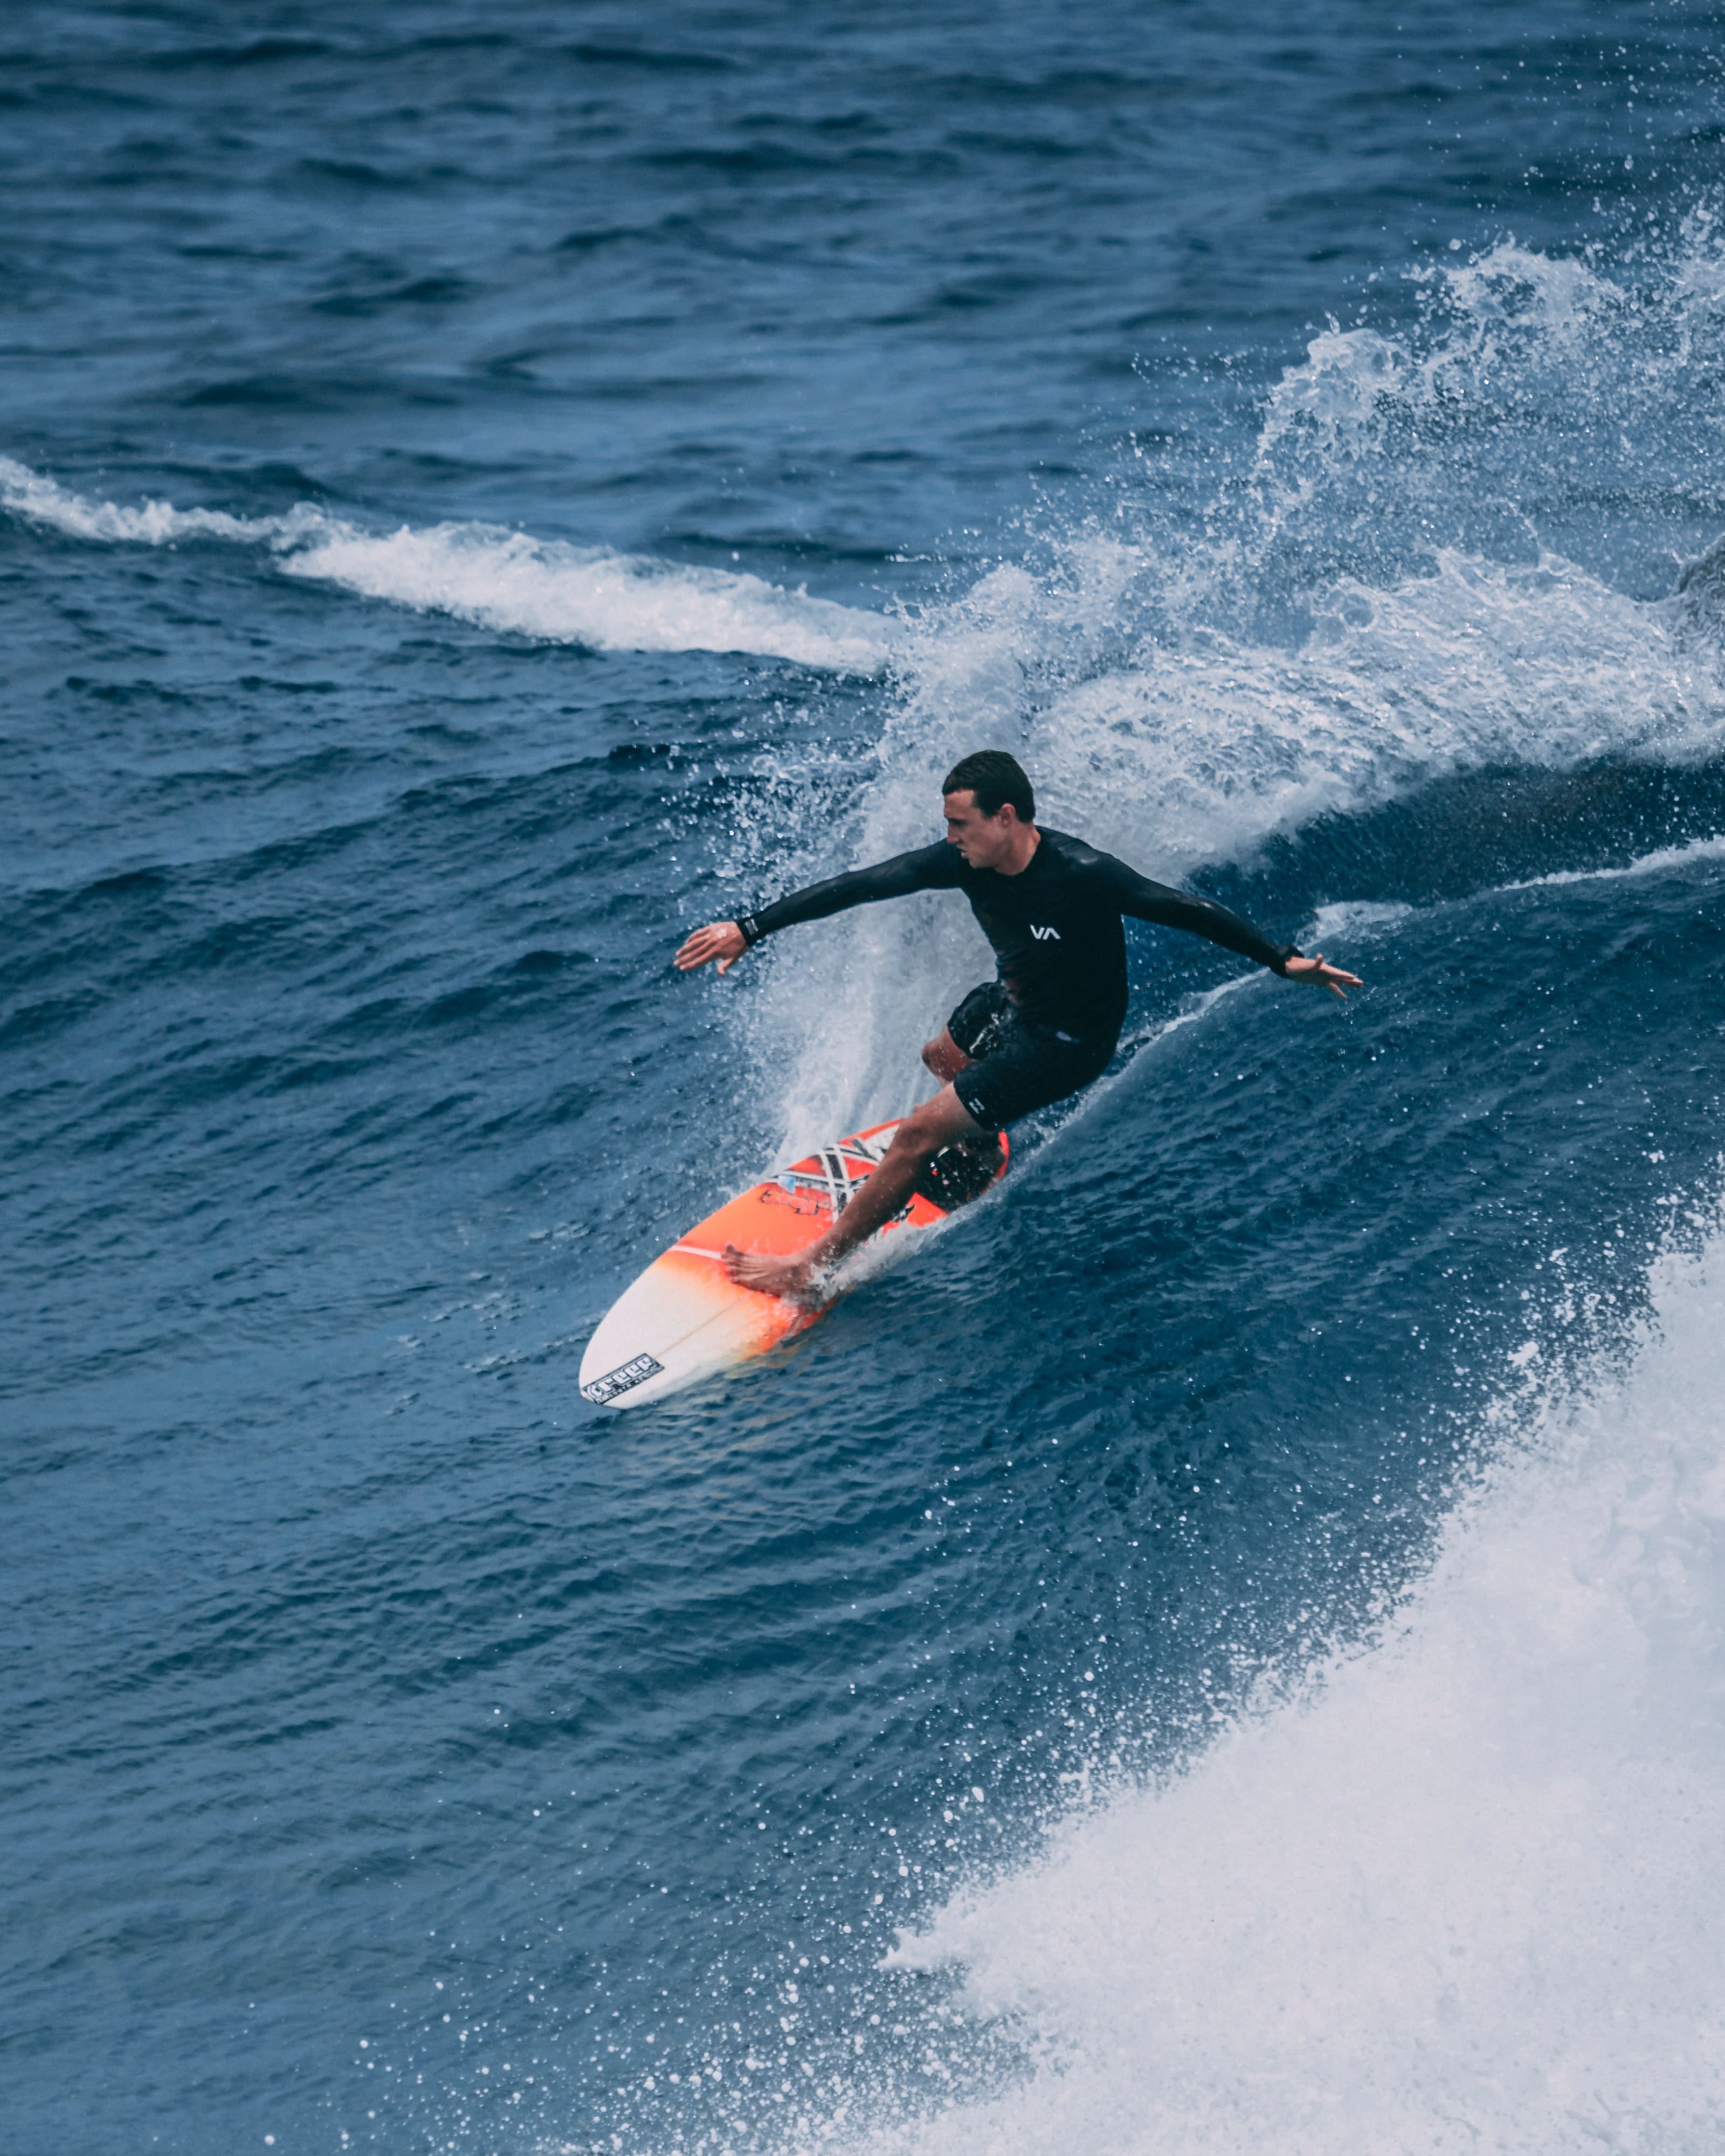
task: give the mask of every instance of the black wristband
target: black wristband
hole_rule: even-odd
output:
[[[752,914],[739,917],[735,923],[744,939],[746,947],[752,947],[762,937],[762,932],[755,916]]]

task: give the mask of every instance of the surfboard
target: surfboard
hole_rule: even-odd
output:
[[[747,1188],[692,1228],[640,1275],[602,1319],[583,1355],[578,1382],[583,1396],[593,1404],[615,1407],[644,1404],[754,1359],[817,1322],[843,1290],[814,1305],[752,1290],[731,1281],[722,1265],[725,1247],[789,1255],[815,1243],[886,1153],[900,1124],[896,1119],[839,1140]],[[1009,1147],[1003,1134],[995,1150],[973,1145],[950,1147],[930,1163],[907,1204],[865,1244],[936,1225],[1005,1173]]]

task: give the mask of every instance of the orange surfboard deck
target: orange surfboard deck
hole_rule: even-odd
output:
[[[622,1407],[644,1404],[752,1360],[816,1322],[843,1289],[812,1305],[746,1288],[730,1280],[721,1264],[725,1247],[788,1256],[806,1249],[826,1233],[850,1194],[882,1159],[900,1124],[896,1120],[839,1140],[745,1190],[691,1229],[644,1271],[611,1308],[588,1342],[578,1380],[583,1396],[595,1404]],[[917,1192],[901,1212],[877,1231],[870,1242],[939,1224],[953,1207]],[[992,1182],[1005,1172],[1009,1148],[1003,1134]]]

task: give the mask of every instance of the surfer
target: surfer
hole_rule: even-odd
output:
[[[1343,996],[1358,978],[1267,937],[1225,907],[1150,880],[1109,854],[1036,823],[1032,783],[1012,755],[988,749],[963,757],[942,782],[945,840],[809,886],[742,918],[700,927],[677,950],[675,963],[685,973],[715,961],[721,975],[764,936],[863,904],[935,889],[963,891],[998,957],[998,978],[969,992],[922,1055],[941,1089],[901,1122],[888,1151],[820,1240],[794,1258],[726,1250],[725,1265],[732,1279],[761,1291],[796,1297],[898,1211],[948,1147],[992,1144],[1009,1123],[1092,1084],[1112,1056],[1128,1002],[1123,915],[1194,932],[1279,974]]]

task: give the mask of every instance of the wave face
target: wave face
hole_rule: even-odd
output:
[[[1643,14],[1463,3],[1430,24],[1268,5],[1136,22],[1029,1],[791,23],[781,12],[395,5],[375,23],[314,0],[244,35],[211,0],[166,12],[18,16],[0,93],[10,325],[0,476],[9,696],[0,735],[0,1309],[5,1318],[0,1880],[9,2148],[767,2156],[1711,2152],[1723,2125],[1720,1448],[1725,706],[1716,26],[1687,0]],[[1004,1186],[904,1261],[876,1266],[793,1353],[626,1419],[583,1405],[574,1373],[599,1316],[655,1252],[762,1166],[916,1098],[918,1046],[989,963],[970,918],[933,896],[773,938],[722,983],[668,964],[689,927],[936,834],[941,775],[986,742],[1023,757],[1046,815],[1363,973],[1345,1009],[1134,925],[1129,1024],[1101,1083],[1019,1128]]]

